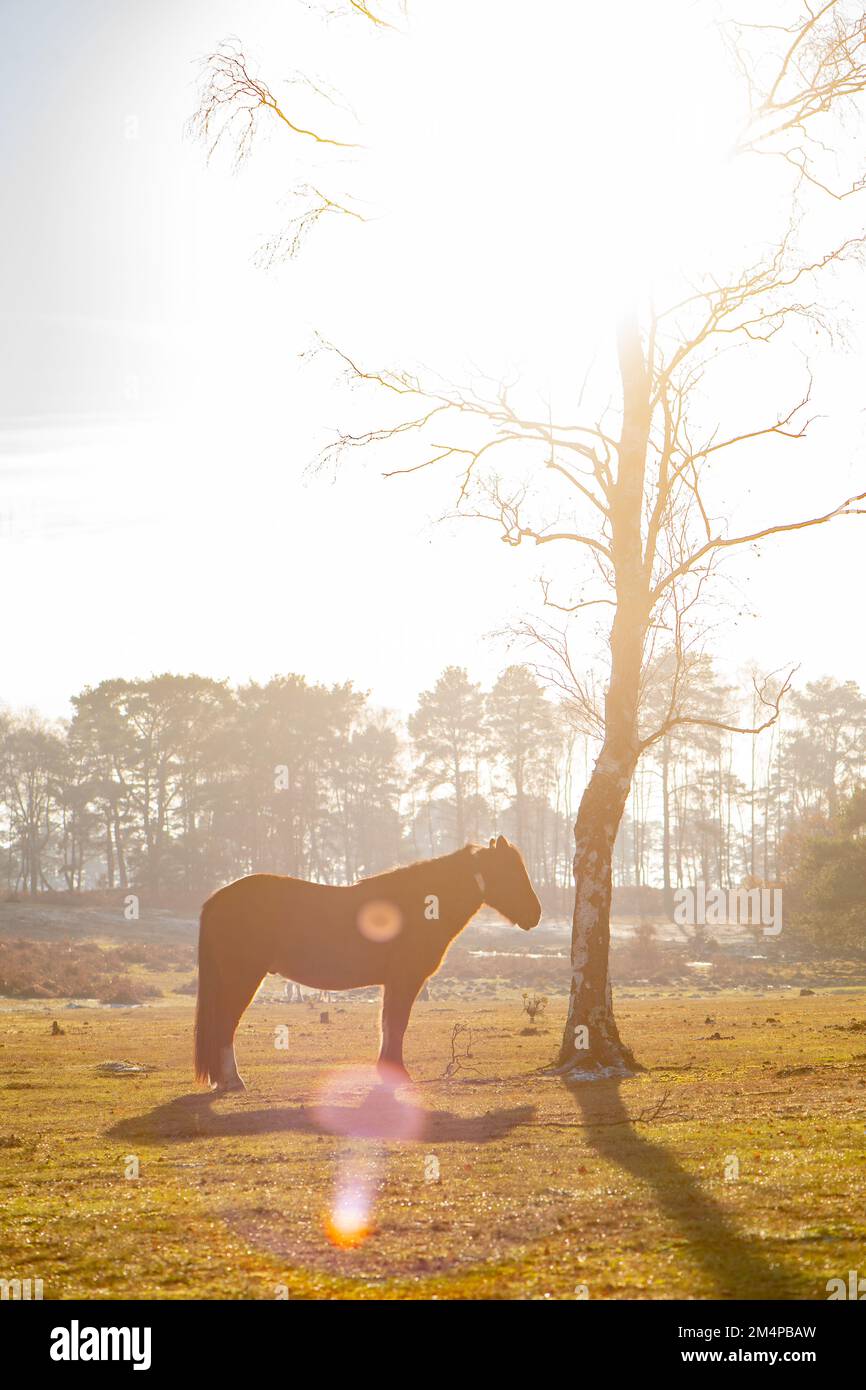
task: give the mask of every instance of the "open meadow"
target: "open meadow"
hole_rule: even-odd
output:
[[[359,1338],[332,1335],[341,1304],[457,1304],[581,1301],[581,1351],[625,1377],[712,1364],[812,1364],[827,1385],[863,1349],[841,1301],[866,1301],[866,648],[855,621],[866,543],[866,0],[711,0],[529,5],[492,0],[194,0],[160,6],[101,0],[7,0],[4,259],[0,517],[5,659],[0,687],[0,1314],[14,1301],[14,1354],[29,1369],[92,1377],[91,1361],[204,1382],[295,1365],[262,1304],[303,1301],[305,1336],[350,1385],[369,1366]],[[550,1320],[512,1324],[472,1347],[479,1377],[538,1378]]]
[[[555,996],[532,1027],[517,988],[468,984],[438,995],[435,981],[431,1001],[417,1003],[408,1033],[407,1060],[416,1082],[393,1096],[374,1090],[366,1067],[375,1055],[378,1010],[374,1000],[335,996],[331,1003],[260,1001],[244,1016],[236,1042],[247,1093],[217,1097],[193,1085],[190,1056],[194,1000],[171,993],[140,1008],[66,1007],[59,1001],[3,1001],[0,1011],[0,1244],[8,1277],[42,1278],[45,1298],[218,1298],[825,1299],[827,1281],[863,1266],[866,1228],[866,989],[852,985],[801,995],[797,987],[702,994],[694,989],[632,988],[618,992],[620,1027],[646,1069],[631,1080],[567,1087],[543,1070],[555,1051],[565,1011],[565,995]],[[147,1071],[99,1071],[108,1061],[131,1061]]]

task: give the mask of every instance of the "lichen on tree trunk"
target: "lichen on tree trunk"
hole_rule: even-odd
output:
[[[635,767],[628,756],[616,757],[606,746],[602,751],[583,796],[576,821],[574,866],[575,890],[571,963],[571,983],[567,1020],[557,1064],[569,1079],[625,1075],[640,1069],[630,1049],[621,1041],[613,1011],[609,967],[610,920],[613,848]]]

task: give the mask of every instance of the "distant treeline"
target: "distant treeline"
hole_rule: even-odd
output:
[[[351,683],[325,687],[294,674],[236,688],[210,678],[167,674],[149,679],[107,681],[74,697],[68,724],[5,715],[0,722],[0,802],[4,811],[3,870],[7,892],[36,893],[45,889],[137,888],[158,900],[177,894],[202,894],[243,873],[264,870],[341,883],[401,862],[447,852],[470,839],[484,840],[495,831],[509,834],[523,847],[535,877],[544,885],[568,881],[569,831],[562,800],[570,737],[565,722],[529,669],[512,665],[486,693],[461,670],[448,668],[432,690],[422,694],[406,729],[389,713],[376,710]]]
[[[828,676],[791,692],[783,703],[781,718],[757,737],[686,724],[657,743],[639,765],[617,847],[616,878],[620,883],[670,885],[704,883],[726,887],[749,881],[774,884],[788,877],[803,834],[829,831],[842,816],[849,798],[866,784],[866,701],[855,681],[838,682]],[[694,679],[693,703],[722,721],[755,727],[762,722],[762,708],[753,690],[735,689],[718,681],[707,663]]]
[[[0,879],[8,894],[130,888],[158,900],[200,895],[241,874],[262,870],[339,883],[503,832],[519,844],[548,903],[565,906],[571,881],[572,820],[596,747],[574,727],[567,701],[554,701],[528,666],[511,665],[487,691],[460,668],[448,667],[406,721],[376,707],[349,683],[325,687],[294,674],[237,687],[196,675],[106,681],[73,697],[71,719],[53,724],[33,715],[0,714]],[[756,738],[685,725],[654,746],[640,766],[616,854],[617,885],[668,887],[700,880],[725,887],[751,879],[777,882],[786,872],[788,849],[805,831],[833,826],[847,797],[865,780],[866,704],[856,684],[825,679],[790,694],[781,722]],[[751,694],[718,684],[708,666],[702,678],[709,707],[748,714]]]

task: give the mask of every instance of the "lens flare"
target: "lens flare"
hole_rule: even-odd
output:
[[[362,1244],[372,1229],[371,1203],[366,1192],[357,1186],[337,1193],[332,1209],[325,1217],[325,1232],[332,1244],[343,1249],[352,1249]]]
[[[330,1244],[346,1251],[360,1247],[374,1230],[374,1210],[388,1167],[388,1148],[391,1143],[413,1141],[422,1137],[427,1119],[426,1112],[412,1100],[406,1101],[395,1096],[395,1085],[388,1085],[374,1069],[350,1067],[333,1072],[324,1077],[311,1106],[311,1114],[321,1130],[343,1138],[335,1160],[334,1196],[323,1220],[325,1234]]]
[[[422,1138],[427,1122],[427,1112],[418,1105],[412,1091],[399,1097],[395,1093],[399,1085],[405,1089],[405,1076],[396,1074],[393,1080],[368,1067],[348,1067],[331,1072],[322,1078],[311,1102],[311,1112],[317,1124],[326,1132],[356,1140],[412,1141]]]
[[[359,911],[357,921],[359,931],[369,941],[379,944],[393,940],[401,931],[403,923],[401,912],[395,904],[387,900],[373,900],[364,904]]]

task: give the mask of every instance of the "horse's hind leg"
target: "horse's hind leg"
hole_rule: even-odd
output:
[[[242,1090],[246,1087],[238,1071],[234,1048],[234,1037],[239,1021],[255,994],[264,976],[264,972],[247,971],[223,983],[223,1012],[221,1036],[219,1040],[219,1071],[218,1090]]]
[[[226,901],[226,889],[210,898],[202,909],[198,948],[198,983],[195,1031],[195,1066],[198,1079],[214,1084],[221,1089],[243,1089],[235,1060],[233,1041],[238,1022],[254,995],[268,967],[267,950],[258,933],[245,928],[245,918],[238,916],[232,900]]]

